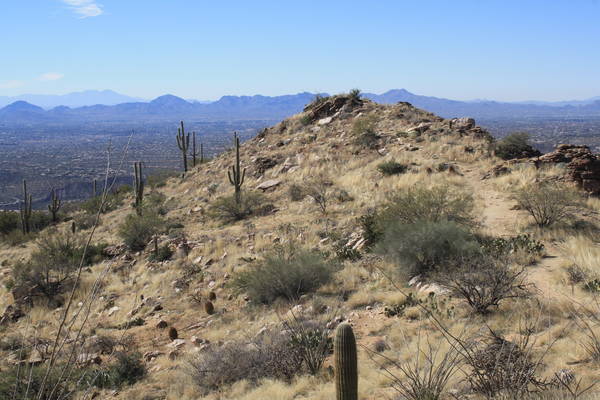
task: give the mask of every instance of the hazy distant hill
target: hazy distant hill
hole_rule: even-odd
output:
[[[73,108],[61,106],[48,110],[20,101],[0,109],[0,124],[7,125],[50,124],[112,123],[134,124],[149,122],[168,122],[181,120],[202,121],[269,120],[279,120],[302,111],[303,107],[313,99],[316,95],[306,92],[291,95],[275,96],[225,96],[213,103],[191,102],[172,95],[161,96],[149,102],[127,102],[114,105],[91,105]],[[600,117],[600,100],[591,100],[577,104],[563,104],[559,103],[537,104],[507,103],[483,100],[467,102],[427,96],[416,95],[404,89],[394,89],[382,94],[365,93],[365,97],[382,104],[408,102],[417,107],[429,110],[446,118],[468,116],[478,119],[507,119],[541,117]]]
[[[98,104],[107,105],[114,105],[127,102],[131,102],[142,101],[143,99],[128,96],[117,93],[111,90],[88,90],[86,91],[76,92],[63,95],[46,95],[26,94],[12,97],[0,96],[0,107],[10,104],[16,101],[25,101],[29,103],[37,105],[43,108],[48,109],[60,106],[75,107],[79,107]]]

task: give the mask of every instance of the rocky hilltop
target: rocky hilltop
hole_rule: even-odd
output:
[[[485,398],[500,393],[525,399],[528,392],[538,391],[549,399],[573,389],[575,381],[586,387],[596,379],[595,302],[600,280],[598,234],[600,201],[587,193],[598,193],[598,158],[583,147],[562,145],[548,155],[505,162],[494,155],[494,139],[471,118],[445,119],[406,103],[380,105],[354,94],[315,99],[303,112],[266,129],[239,147],[163,182],[147,182],[142,204],[132,209],[135,199],[128,191],[101,213],[85,266],[52,274],[52,294],[43,291],[44,281],[31,285],[31,272],[38,265],[46,243],[57,237],[89,238],[94,225],[84,208],[67,210],[61,223],[18,245],[0,244],[1,326],[0,393],[8,393],[11,382],[27,382],[14,371],[30,371],[35,382],[81,398],[157,399],[332,399],[336,390],[332,338],[338,323],[349,322],[358,343],[358,398],[365,399],[391,398],[410,391],[410,372],[432,363],[434,373],[448,378],[432,389],[446,398]],[[540,198],[552,199],[561,212],[541,221],[535,211]],[[79,379],[57,383],[59,374]]]

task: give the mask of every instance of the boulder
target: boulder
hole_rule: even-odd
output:
[[[475,120],[472,118],[465,117],[461,118],[458,118],[452,119],[450,123],[450,127],[453,129],[460,130],[469,130],[474,128],[475,126]]]
[[[258,185],[256,188],[264,191],[271,189],[281,184],[281,181],[276,179],[270,179],[272,180],[267,180]]]

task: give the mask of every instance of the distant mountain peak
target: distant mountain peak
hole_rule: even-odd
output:
[[[22,100],[20,100],[12,103],[6,106],[3,110],[20,111],[29,111],[44,112],[43,108],[40,107],[27,102]]]
[[[151,101],[150,104],[157,105],[166,105],[170,106],[175,105],[188,105],[192,103],[190,103],[184,99],[170,94],[167,94],[160,96]]]

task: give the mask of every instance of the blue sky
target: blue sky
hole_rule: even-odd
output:
[[[303,1],[281,0],[226,1],[179,0],[3,0],[0,6],[0,95],[16,95],[24,93],[59,94],[88,89],[111,89],[128,95],[150,98],[166,93],[197,99],[215,99],[226,94],[257,94],[276,95],[305,91],[340,92],[356,87],[364,91],[381,92],[391,88],[405,88],[415,93],[460,99],[486,98],[509,101],[582,99],[600,95],[600,0],[439,0]]]

